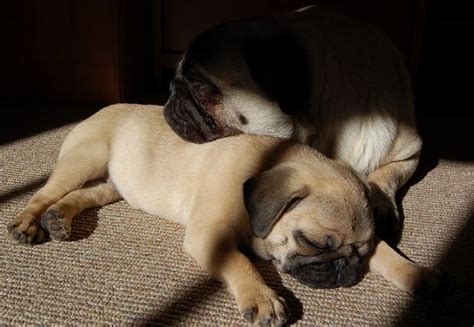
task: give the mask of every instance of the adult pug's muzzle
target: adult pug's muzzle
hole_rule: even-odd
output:
[[[204,117],[197,112],[197,110],[190,110],[180,102],[177,96],[171,96],[165,106],[164,111],[165,118],[168,124],[175,133],[186,140],[195,143],[203,143],[211,141],[216,138],[215,136],[216,124],[209,117],[206,124]]]
[[[172,83],[172,90],[171,95],[164,107],[164,114],[167,122],[174,132],[184,139],[194,143],[204,143],[212,141],[219,138],[240,134],[239,130],[224,126],[195,100],[187,84],[179,79],[175,79]]]

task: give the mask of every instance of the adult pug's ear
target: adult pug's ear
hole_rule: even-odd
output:
[[[245,206],[249,215],[252,229],[255,236],[262,238],[266,237],[274,225],[284,213],[295,206],[300,200],[308,195],[309,191],[300,178],[294,168],[287,166],[278,166],[248,180],[243,184],[244,200]]]

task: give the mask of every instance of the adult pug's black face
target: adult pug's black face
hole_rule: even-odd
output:
[[[237,131],[224,125],[218,119],[218,106],[221,96],[220,92],[215,85],[197,72],[189,71],[183,71],[180,69],[173,80],[170,84],[170,97],[165,105],[164,112],[167,122],[174,132],[186,140],[196,143],[203,143],[211,141],[218,138],[237,134]]]
[[[165,116],[170,127],[181,137],[191,142],[202,143],[224,137],[241,133],[272,135],[272,131],[280,128],[281,122],[280,116],[297,114],[305,108],[308,97],[307,66],[303,49],[293,37],[282,31],[279,24],[272,20],[255,20],[229,23],[216,27],[201,34],[193,41],[180,61],[174,78],[170,85],[171,96],[165,106]],[[274,112],[268,108],[270,104],[281,112]],[[267,118],[272,114],[278,117],[272,120]],[[262,98],[257,102],[252,102],[257,98]],[[278,126],[272,125],[276,119]]]

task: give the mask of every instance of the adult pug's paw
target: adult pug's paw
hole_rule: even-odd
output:
[[[393,243],[392,240],[398,237],[400,230],[400,220],[398,210],[395,203],[390,201],[391,202],[381,202],[375,205],[374,205],[373,209],[375,221],[375,235],[380,238],[387,241],[389,243]]]
[[[427,267],[421,266],[414,264],[416,267],[412,272],[409,277],[401,288],[413,294],[423,296],[428,296],[442,292],[446,282],[446,278],[443,273],[437,270]]]
[[[278,296],[273,290],[266,286],[264,287],[256,287],[255,289],[249,290],[240,296],[238,302],[239,309],[245,320],[259,326],[283,326],[287,319],[287,308],[284,299]]]
[[[390,196],[386,194],[376,185],[372,184],[370,198],[375,220],[375,235],[379,238],[384,240],[388,243],[394,243],[399,236],[400,230],[400,217],[397,206],[395,202],[394,196]]]
[[[30,244],[41,243],[45,238],[45,232],[41,228],[37,218],[30,214],[22,213],[17,216],[9,223],[7,225],[7,229],[14,239],[18,241],[21,244]]]

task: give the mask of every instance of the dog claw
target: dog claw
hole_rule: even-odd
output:
[[[254,307],[255,308],[247,309],[248,310],[244,311],[243,316],[246,321],[253,322],[254,319],[256,314],[256,308]]]
[[[249,299],[247,303],[244,307],[249,308],[242,311],[243,317],[245,320],[259,326],[282,326],[286,322],[287,316],[287,308],[284,299],[275,294],[273,291],[266,291],[259,294],[254,298]]]

